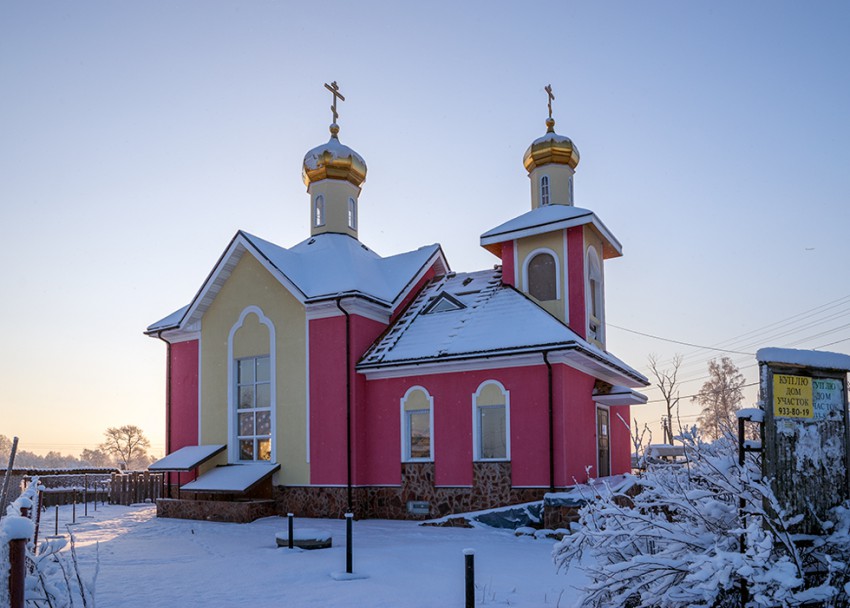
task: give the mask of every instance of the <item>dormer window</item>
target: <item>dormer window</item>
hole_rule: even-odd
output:
[[[550,192],[549,177],[545,175],[540,178],[540,192],[541,206],[550,204]]]
[[[598,254],[594,248],[590,247],[587,252],[587,281],[588,337],[600,343],[604,342],[604,312],[602,267]]]
[[[323,226],[325,222],[325,217],[324,198],[322,195],[318,195],[315,199],[314,208],[314,225],[318,227],[319,226]]]
[[[357,230],[357,204],[355,198],[348,198],[348,227],[353,230]]]
[[[557,265],[555,257],[546,250],[535,255],[529,259],[526,270],[526,285],[528,294],[540,301],[550,301],[558,299]]]

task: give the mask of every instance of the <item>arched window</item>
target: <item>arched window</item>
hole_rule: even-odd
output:
[[[574,180],[573,176],[569,176],[568,181],[568,196],[569,204],[573,205],[574,201]]]
[[[228,434],[230,438],[228,456],[229,462],[252,461],[276,461],[275,422],[276,383],[275,364],[275,326],[259,307],[251,305],[244,309],[236,323],[231,327],[227,342],[228,358]]]
[[[357,229],[357,204],[354,198],[348,198],[348,225],[350,229],[355,230]]]
[[[411,387],[401,400],[402,455],[402,461],[433,461],[432,439],[433,417],[433,399],[429,394],[427,390],[421,387]]]
[[[314,225],[318,227],[324,225],[325,221],[325,217],[324,198],[322,195],[318,195],[315,199],[314,210]]]
[[[550,190],[549,177],[545,175],[540,178],[540,194],[541,206],[550,204]]]
[[[543,252],[533,254],[528,261],[526,269],[526,280],[527,290],[530,295],[540,301],[549,301],[558,299],[557,263],[555,257],[550,252]]]
[[[494,380],[488,380],[481,384],[473,396],[473,427],[474,459],[479,460],[508,460],[510,456],[510,416],[509,393],[502,384]]]
[[[587,299],[588,321],[588,337],[600,342],[604,342],[604,311],[602,266],[598,255],[594,247],[589,247],[587,251]]]

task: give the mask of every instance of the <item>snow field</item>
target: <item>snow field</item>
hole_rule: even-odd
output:
[[[275,535],[288,529],[286,517],[266,518],[246,525],[156,518],[153,505],[127,507],[107,505],[99,508],[94,517],[73,525],[83,576],[91,576],[95,568],[96,546],[101,568],[97,579],[97,604],[101,607],[199,606],[304,607],[447,607],[464,605],[464,549],[475,549],[476,606],[565,607],[575,605],[576,587],[584,582],[583,575],[572,568],[568,575],[556,573],[552,557],[553,541],[516,536],[510,531],[481,528],[440,528],[419,526],[416,522],[373,520],[354,521],[354,573],[366,577],[356,580],[335,581],[331,574],[345,572],[345,520],[295,519],[296,535],[300,526],[331,535],[334,541],[331,549],[304,551],[276,547]],[[42,515],[42,534],[53,531],[52,511]],[[60,532],[71,516],[70,507],[60,508]]]

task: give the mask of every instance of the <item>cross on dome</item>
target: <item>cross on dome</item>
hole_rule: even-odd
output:
[[[549,119],[552,119],[552,102],[555,98],[552,89],[551,84],[548,84],[545,88],[548,98],[548,107]]]
[[[345,101],[345,97],[339,92],[339,87],[336,81],[333,81],[330,85],[326,83],[323,85],[333,94],[333,103],[331,107],[333,118],[333,126],[336,126],[337,121],[338,117],[337,106],[337,99],[340,99],[341,101]]]

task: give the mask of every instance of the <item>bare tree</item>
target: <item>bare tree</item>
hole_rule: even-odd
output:
[[[656,354],[650,354],[649,359],[649,364],[650,370],[656,381],[656,386],[660,389],[666,408],[666,421],[664,425],[664,431],[665,443],[673,444],[673,434],[672,429],[673,411],[678,408],[679,397],[678,392],[677,375],[682,362],[682,355],[677,354],[673,357],[670,368],[661,369],[659,365],[658,358]]]
[[[121,427],[109,427],[104,433],[106,440],[99,446],[100,450],[112,456],[123,470],[147,466],[150,461],[146,450],[150,447],[150,441],[146,438],[142,429],[134,425],[125,425]]]
[[[743,397],[742,387],[745,381],[738,368],[729,357],[723,357],[719,360],[711,360],[708,365],[709,373],[709,378],[702,386],[699,392],[691,399],[698,402],[702,408],[702,412],[698,420],[700,431],[705,438],[711,440],[720,438],[726,433],[735,431],[737,427],[735,413],[740,407]]]

